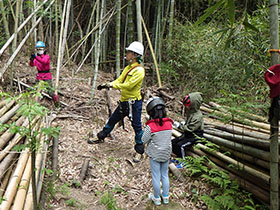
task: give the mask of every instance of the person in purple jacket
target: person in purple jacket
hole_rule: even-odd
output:
[[[146,110],[150,117],[150,120],[146,122],[146,127],[143,134],[142,139],[143,143],[147,145],[147,150],[146,152],[150,159],[150,168],[152,176],[152,182],[154,193],[150,193],[148,196],[149,199],[153,201],[155,205],[161,205],[161,196],[164,204],[169,204],[169,185],[168,168],[168,164],[172,150],[171,146],[172,128],[173,121],[166,117],[165,102],[159,97],[152,97],[147,101],[147,105]],[[161,194],[160,180],[162,184],[162,192]]]
[[[58,96],[54,93],[54,91],[52,87],[52,75],[50,71],[50,56],[48,55],[47,54],[45,50],[46,46],[44,42],[40,41],[39,40],[36,44],[35,49],[36,47],[37,54],[38,55],[34,54],[31,55],[29,65],[33,67],[34,66],[36,66],[37,70],[36,80],[39,81],[44,81],[48,83],[49,84],[48,93],[52,98],[56,106],[60,105],[59,104],[59,100]]]

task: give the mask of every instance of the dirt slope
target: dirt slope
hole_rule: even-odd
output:
[[[100,210],[108,208],[101,204],[101,198],[105,199],[109,197],[105,192],[110,192],[115,200],[117,206],[123,209],[142,209],[151,202],[147,200],[147,194],[152,191],[152,184],[151,175],[149,169],[149,161],[146,155],[143,161],[137,164],[133,163],[132,159],[134,152],[134,133],[128,119],[125,120],[125,131],[120,127],[113,130],[111,138],[107,138],[104,144],[91,145],[86,142],[88,133],[93,131],[98,132],[105,124],[108,118],[108,110],[105,97],[105,90],[97,91],[91,105],[88,104],[91,93],[92,84],[89,84],[89,75],[92,75],[93,69],[84,68],[72,78],[71,73],[76,70],[73,66],[71,68],[63,69],[61,73],[60,90],[63,95],[60,95],[60,99],[69,105],[58,110],[53,106],[52,102],[45,99],[41,102],[50,108],[52,114],[56,116],[55,120],[61,128],[61,132],[59,138],[59,174],[58,179],[52,182],[46,177],[45,185],[41,203],[44,209],[78,209],[91,210],[98,209]],[[199,200],[195,203],[191,202],[197,200],[196,194],[192,194],[192,189],[196,189],[198,195],[207,188],[194,180],[187,179],[185,183],[181,183],[175,179],[170,175],[170,190],[171,200],[182,205],[186,209],[206,209]],[[31,85],[35,82],[35,78],[36,70],[23,63],[17,71],[16,76],[21,80]],[[89,169],[84,182],[78,183],[80,173],[83,161],[86,157],[90,159]],[[97,85],[105,81],[109,81],[113,80],[113,75],[108,73],[99,72]],[[120,96],[119,91],[111,89],[110,94],[113,104],[113,110],[116,106]],[[145,122],[144,116],[145,110],[145,106],[143,106],[143,122]],[[55,196],[50,199],[50,192]]]

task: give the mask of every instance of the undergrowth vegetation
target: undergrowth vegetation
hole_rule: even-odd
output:
[[[251,194],[241,189],[237,182],[231,180],[227,172],[217,168],[214,163],[209,160],[206,156],[196,157],[186,156],[184,160],[180,159],[180,162],[182,162],[188,175],[196,178],[202,180],[207,183],[213,188],[210,194],[204,194],[198,197],[211,209],[220,210],[254,210],[258,209],[265,210],[268,208],[263,205],[255,203],[255,202],[251,196]],[[211,166],[210,168],[205,165]]]
[[[166,40],[165,44],[165,48],[161,66],[161,76],[163,81],[171,87],[176,88],[182,93],[198,91],[202,92],[205,100],[213,100],[213,98],[222,98],[231,94],[235,94],[240,96],[235,103],[237,106],[243,103],[262,104],[268,105],[269,99],[268,95],[269,89],[264,80],[264,74],[270,63],[270,58],[267,52],[270,47],[269,36],[269,28],[268,13],[267,9],[261,8],[248,17],[248,21],[258,29],[258,32],[251,30],[245,30],[243,25],[236,26],[239,30],[230,40],[226,39],[224,32],[227,27],[216,23],[212,23],[195,26],[188,22],[184,23],[176,22],[174,29],[174,35],[172,40]]]

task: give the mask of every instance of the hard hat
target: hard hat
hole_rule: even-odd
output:
[[[137,41],[132,42],[129,46],[129,47],[126,48],[127,51],[131,51],[136,53],[142,56],[144,52],[144,47],[142,43]]]
[[[147,102],[146,109],[148,114],[150,114],[152,110],[153,110],[156,106],[158,110],[161,109],[165,108],[165,104],[162,98],[158,97],[154,97],[150,98]]]
[[[183,102],[184,106],[189,107],[191,106],[191,102],[189,94],[188,94],[184,97]]]
[[[269,86],[270,88],[270,97],[273,98],[279,95],[280,91],[280,64],[278,64],[271,66],[265,73],[265,80]]]
[[[46,47],[44,42],[40,41],[38,41],[35,46],[37,48],[45,48]]]

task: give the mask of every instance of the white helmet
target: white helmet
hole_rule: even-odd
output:
[[[132,42],[129,46],[129,47],[126,48],[126,50],[134,52],[142,56],[144,52],[144,47],[142,43],[137,41]]]

